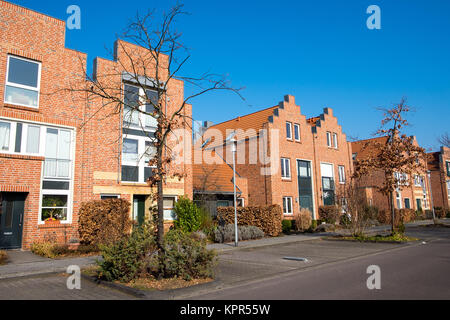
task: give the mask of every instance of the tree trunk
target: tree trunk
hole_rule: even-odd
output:
[[[165,258],[164,241],[164,209],[163,186],[163,181],[161,173],[162,173],[162,161],[160,157],[158,160],[158,172],[159,178],[157,182],[157,190],[158,198],[157,196],[158,213],[157,218],[158,216],[157,227],[157,244],[159,251],[159,278],[163,278],[165,275],[165,266],[164,262]]]
[[[395,232],[395,215],[394,198],[394,192],[391,191],[390,195],[390,199],[391,215],[391,224],[392,234],[396,233]]]

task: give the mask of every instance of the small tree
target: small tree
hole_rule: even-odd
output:
[[[450,148],[450,136],[448,132],[445,133],[438,138],[438,142],[442,145],[448,148]]]
[[[406,135],[402,133],[405,127],[409,125],[406,116],[412,110],[407,104],[406,98],[403,98],[400,103],[396,104],[390,109],[383,108],[379,109],[385,113],[380,128],[375,135],[384,139],[369,141],[363,146],[363,150],[370,148],[372,151],[369,156],[363,159],[359,159],[355,161],[355,178],[360,178],[373,172],[383,172],[383,182],[381,186],[376,187],[383,194],[389,197],[389,206],[392,213],[392,232],[395,232],[395,227],[394,192],[402,190],[410,181],[405,179],[426,169],[426,154],[424,149],[416,145],[414,137]]]

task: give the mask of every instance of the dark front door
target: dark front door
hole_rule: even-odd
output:
[[[16,193],[0,193],[0,249],[17,249],[21,248],[22,242],[23,221],[24,211],[24,205],[26,197],[26,194]]]
[[[298,160],[297,162],[298,168],[298,173],[299,195],[299,202],[300,208],[304,208],[310,210],[311,214],[313,214],[313,196],[312,183],[311,166],[311,162]]]
[[[134,197],[134,218],[136,222],[137,222],[139,226],[143,225],[145,221],[145,206],[146,196],[136,195]]]

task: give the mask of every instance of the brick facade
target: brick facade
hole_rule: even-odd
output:
[[[431,182],[434,206],[439,208],[450,209],[450,148],[445,147],[441,147],[440,152],[432,153],[428,154],[428,168],[431,172]]]
[[[112,115],[108,109],[103,107],[102,101],[87,98],[83,95],[61,89],[88,85],[83,72],[86,68],[86,54],[65,48],[65,22],[4,1],[0,1],[0,27],[2,34],[0,41],[0,121],[11,126],[10,134],[18,140],[19,123],[25,135],[31,126],[40,127],[41,142],[45,141],[45,136],[50,130],[70,133],[70,175],[68,195],[68,219],[63,223],[45,223],[41,218],[43,195],[43,183],[45,179],[46,151],[42,144],[36,154],[30,154],[23,144],[17,152],[12,144],[7,150],[0,149],[0,192],[18,192],[26,194],[23,230],[22,249],[29,249],[32,243],[44,239],[67,243],[76,243],[78,239],[78,210],[83,202],[100,199],[102,195],[117,195],[132,202],[135,195],[146,195],[146,215],[151,204],[148,196],[153,192],[146,183],[121,183],[122,129],[123,115],[119,113]],[[40,64],[40,73],[39,102],[37,107],[26,106],[7,102],[5,95],[8,63],[10,57],[22,59]],[[192,165],[188,162],[175,170],[182,171],[187,175],[180,181],[169,177],[165,186],[168,195],[177,197],[186,195],[192,198]],[[116,45],[116,53],[113,60],[95,59],[94,72],[98,77],[112,68],[116,70],[127,49],[140,53],[145,49],[120,41]],[[167,109],[169,113],[183,99],[184,87],[183,82],[174,80],[169,84]],[[192,113],[192,106],[185,108],[185,115],[190,117]],[[120,64],[121,71],[125,71],[130,66]],[[121,79],[116,77],[111,83],[120,84]],[[190,148],[190,141],[184,141],[185,147]],[[57,166],[64,167],[68,162],[59,164],[56,159]],[[28,137],[22,137],[26,145]],[[184,127],[189,132],[189,126]]]

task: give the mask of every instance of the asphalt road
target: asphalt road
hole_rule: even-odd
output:
[[[369,252],[367,254],[328,263],[314,265],[314,256],[311,265],[264,279],[257,279],[227,289],[219,290],[189,299],[224,300],[269,300],[352,299],[450,299],[450,229],[431,230],[423,228],[409,230],[409,235],[416,235],[426,239],[426,244],[418,243],[411,245],[392,247],[386,247],[385,250]],[[368,290],[367,285],[368,277],[367,268],[373,265],[379,266],[381,270],[381,290]],[[265,261],[262,255],[259,261]]]

